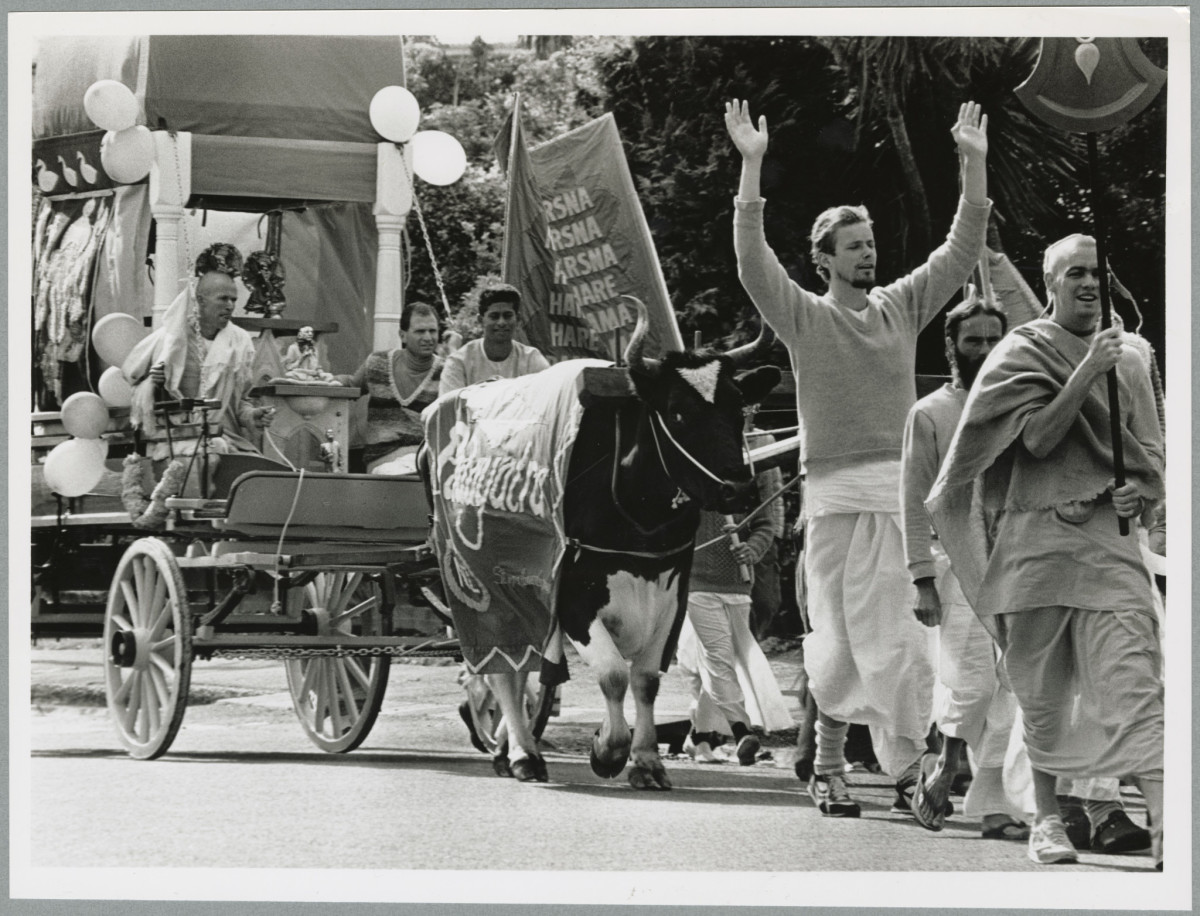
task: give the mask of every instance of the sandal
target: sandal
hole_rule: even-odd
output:
[[[911,802],[911,808],[913,816],[922,827],[935,832],[943,829],[946,815],[945,804],[934,806],[928,794],[926,783],[937,763],[937,758],[931,754],[926,754],[921,761],[920,773],[917,779],[913,796]]]
[[[1021,841],[1028,839],[1030,832],[1029,826],[1022,822],[1007,816],[1005,820],[986,827],[982,830],[982,839],[1008,840]]]

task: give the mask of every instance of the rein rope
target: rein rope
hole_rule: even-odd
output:
[[[711,479],[721,485],[727,482],[716,475],[693,456],[671,435],[658,411],[652,411],[652,418],[661,427],[664,434],[675,448],[679,452]],[[664,471],[670,477],[662,451],[653,421],[650,427],[658,455]]]
[[[732,530],[696,546],[697,551],[705,549],[726,540],[730,534],[734,534],[746,527],[751,520],[787,491],[799,484],[800,478],[798,474],[790,481],[784,484],[737,523]]]
[[[650,529],[646,529],[631,516],[622,505],[617,492],[618,472],[621,460],[621,442],[620,417],[614,414],[614,451],[610,487],[611,494],[615,507],[623,518],[633,526],[637,532],[643,536],[647,537],[657,534],[674,522],[675,518],[669,518],[661,524]],[[667,469],[660,449],[659,456],[665,474],[670,480],[670,474]],[[659,444],[655,438],[656,447]]]

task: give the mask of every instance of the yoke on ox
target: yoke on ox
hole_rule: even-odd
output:
[[[647,322],[644,304],[634,300],[640,319],[625,354],[628,371],[599,360],[567,360],[533,376],[474,385],[440,399],[425,415],[434,508],[433,540],[468,671],[484,674],[507,722],[508,740],[493,756],[497,772],[526,781],[548,779],[524,703],[527,674],[539,666],[546,685],[567,680],[561,640],[564,633],[596,674],[608,711],[593,741],[591,767],[598,776],[615,778],[633,755],[630,783],[638,788],[671,788],[658,753],[653,708],[661,674],[672,658],[685,610],[694,539],[702,507],[727,513],[749,509],[757,494],[743,448],[742,407],[760,401],[780,379],[777,368],[763,367],[738,375],[739,369],[771,342],[766,329],[755,343],[723,355],[707,351],[666,354],[661,362],[641,357]],[[632,735],[623,712],[625,692],[631,684],[637,712]]]

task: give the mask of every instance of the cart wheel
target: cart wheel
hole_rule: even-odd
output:
[[[388,656],[320,656],[285,661],[285,668],[294,709],[306,734],[320,749],[333,753],[348,752],[359,746],[371,730],[382,704],[391,660]],[[303,614],[314,618],[317,636],[334,636],[339,633],[366,636],[384,636],[381,587],[359,572],[322,572],[304,587]]]
[[[182,573],[170,548],[157,538],[143,538],[132,543],[119,561],[108,596],[104,620],[103,642],[107,705],[115,721],[120,739],[133,758],[153,760],[166,752],[176,736],[186,708],[192,661],[191,623]]]
[[[477,749],[494,756],[498,750],[507,745],[507,731],[498,701],[486,683],[482,675],[471,675],[464,669],[460,675],[460,681],[466,693],[466,698],[460,708],[460,713],[472,735],[472,743]],[[525,707],[534,736],[540,738],[551,714],[556,688],[527,681],[525,688]]]

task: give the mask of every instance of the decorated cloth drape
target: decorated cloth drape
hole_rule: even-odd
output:
[[[112,213],[112,201],[107,196],[55,201],[38,199],[33,232],[33,294],[35,362],[41,372],[43,393],[61,403],[64,398],[63,365],[80,363],[85,354],[90,326],[89,302],[100,248]]]
[[[432,537],[467,668],[474,674],[536,670],[552,619],[555,576],[566,546],[562,504],[567,469],[583,409],[577,398],[583,367],[610,364],[595,360],[569,360],[531,376],[487,382],[450,392],[425,410],[423,416],[430,452],[434,519]]]

